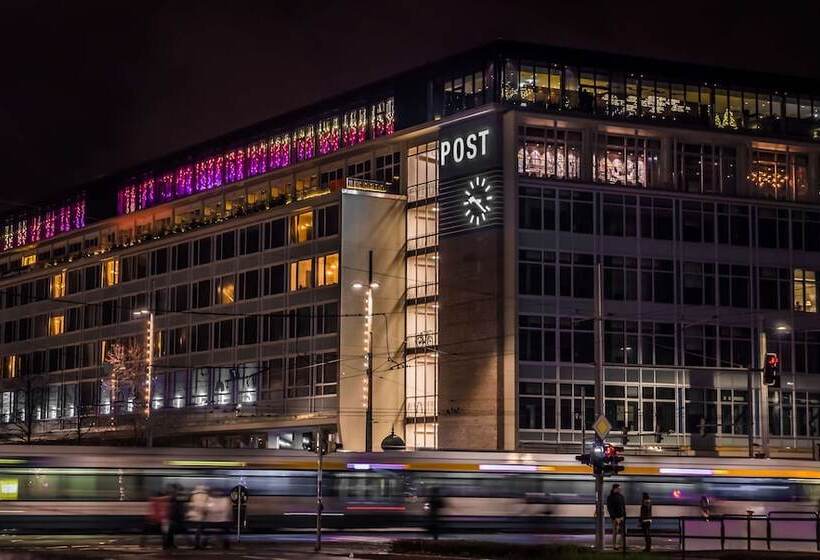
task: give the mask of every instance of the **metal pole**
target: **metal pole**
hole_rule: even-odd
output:
[[[153,374],[154,330],[154,315],[153,311],[149,311],[148,325],[147,366],[147,375],[145,392],[147,401],[146,410],[146,446],[150,448],[153,442],[153,436],[151,428],[151,406]]]
[[[580,416],[581,420],[582,441],[581,444],[581,454],[585,454],[585,440],[586,442],[585,433],[585,406],[586,390],[586,386],[582,386],[582,408]]]
[[[754,458],[754,401],[753,378],[755,374],[754,369],[749,369],[747,377],[747,419],[748,445],[748,454],[749,458]]]
[[[603,316],[603,277],[602,264],[598,262],[595,269],[596,280],[595,284],[595,319],[594,323],[595,347],[595,414],[596,418],[604,413],[604,400],[603,395],[604,379]],[[597,551],[604,551],[604,503],[603,474],[599,472],[595,474],[595,491],[596,497],[595,520],[595,547]]]
[[[240,542],[241,534],[241,501],[242,494],[240,486],[237,490],[237,543]]]
[[[765,362],[766,348],[766,334],[764,328],[763,318],[761,316],[758,321],[758,343],[759,347],[758,360],[758,384],[760,388],[760,428],[762,451],[765,458],[769,458],[769,418],[768,395],[768,386],[764,384],[763,374],[763,370]]]
[[[372,329],[373,305],[373,252],[371,249],[368,256],[368,277],[367,300],[367,316],[368,340],[366,378],[367,382],[367,401],[365,425],[365,451],[369,453],[372,452],[373,442],[373,368],[372,364],[373,360],[372,343],[373,332]]]
[[[317,436],[317,482],[316,493],[317,497],[316,508],[316,536],[315,551],[318,552],[321,550],[322,521],[323,504],[322,499],[323,460],[323,448],[324,432],[322,428],[319,428]]]

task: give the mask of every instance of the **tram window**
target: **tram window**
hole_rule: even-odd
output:
[[[296,471],[258,471],[246,478],[246,486],[250,495],[281,496],[310,496],[315,495],[316,483],[315,474]],[[230,472],[231,479],[235,478],[239,473]]]
[[[19,476],[19,500],[65,500],[74,501],[89,500],[110,501],[133,500],[144,499],[138,481],[138,477],[134,475],[122,475],[114,471],[104,474],[50,474],[46,471],[40,471],[33,473]]]
[[[335,477],[333,488],[338,496],[342,498],[365,499],[376,499],[403,495],[403,485],[401,480],[393,476],[378,474],[355,473],[357,474],[340,474]]]

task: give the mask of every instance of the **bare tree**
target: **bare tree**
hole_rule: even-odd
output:
[[[112,422],[118,414],[129,413],[133,426],[135,443],[147,436],[150,396],[146,392],[147,376],[147,357],[144,345],[131,341],[112,343],[104,359],[107,375],[101,381],[102,389],[110,394],[110,411]]]
[[[44,409],[47,393],[47,387],[45,376],[39,375],[26,375],[22,385],[16,390],[17,400],[12,411],[13,418],[12,431],[9,435],[9,439],[20,443],[31,444],[35,434],[38,418]]]

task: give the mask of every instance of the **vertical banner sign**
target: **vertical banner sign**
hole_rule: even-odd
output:
[[[498,115],[470,119],[442,128],[439,138],[439,168],[440,190],[439,195],[440,217],[439,230],[441,235],[464,232],[485,227],[503,225],[503,177],[500,165],[500,129]]]

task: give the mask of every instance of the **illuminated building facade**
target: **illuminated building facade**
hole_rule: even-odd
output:
[[[142,397],[119,383],[107,357],[144,339],[144,321],[133,310],[153,311],[155,333],[149,426],[156,442],[165,443],[292,446],[315,427],[329,428],[346,449],[363,449],[368,360],[373,369],[374,445],[393,429],[411,448],[575,450],[593,419],[596,265],[602,265],[604,410],[618,433],[631,432],[629,446],[659,446],[687,452],[744,452],[750,422],[761,444],[760,417],[767,418],[772,453],[807,453],[820,433],[820,322],[817,312],[817,276],[820,264],[820,85],[787,78],[502,42],[481,48],[141,167],[85,189],[83,211],[54,209],[6,220],[0,264],[3,301],[0,418],[10,435],[33,430],[39,438],[125,438]],[[759,390],[747,391],[747,369],[757,367],[761,350],[779,353],[782,366],[781,387],[770,389],[762,410]],[[370,271],[378,287],[366,293]]]

